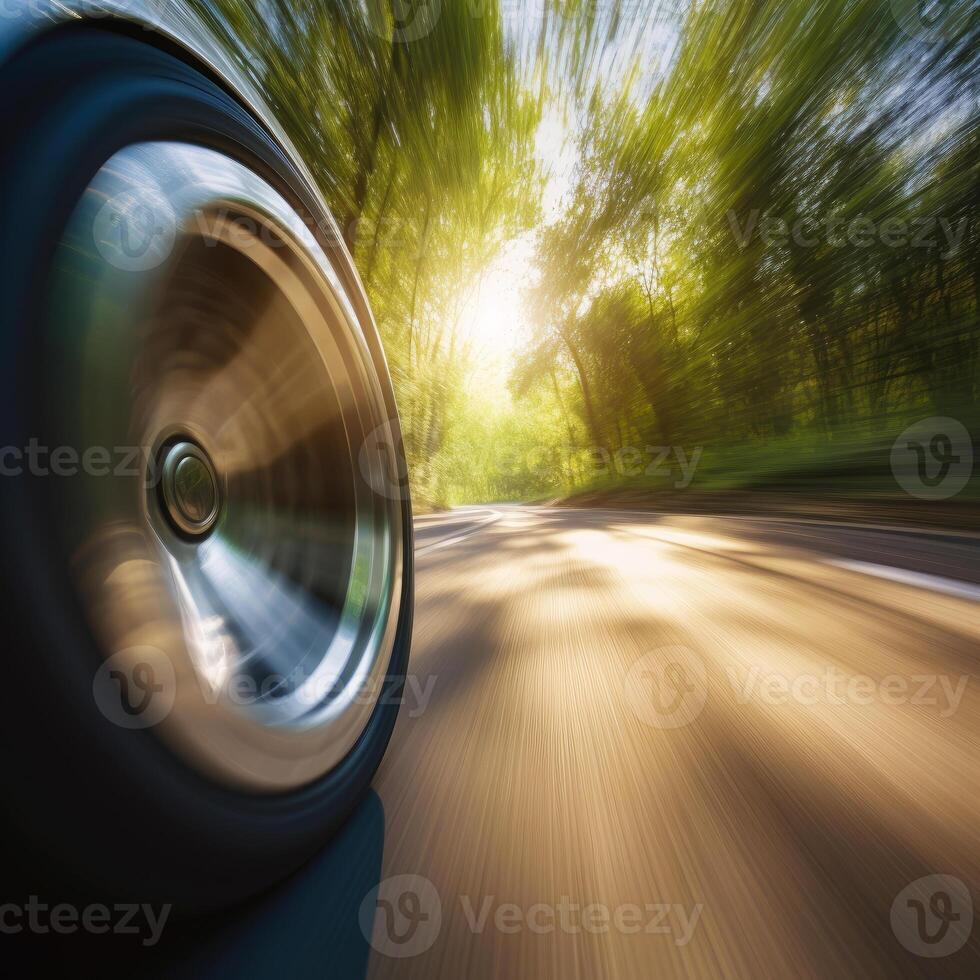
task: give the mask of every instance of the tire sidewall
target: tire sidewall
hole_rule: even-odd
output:
[[[4,530],[3,577],[9,605],[7,675],[0,687],[1,722],[10,760],[7,808],[12,833],[33,843],[32,852],[62,887],[106,897],[171,902],[184,909],[214,908],[245,897],[295,868],[341,823],[367,788],[390,738],[398,708],[400,685],[392,682],[348,757],[317,782],[293,793],[253,796],[214,783],[182,763],[150,732],[119,730],[99,714],[91,694],[92,676],[101,660],[44,517],[43,490],[23,479],[0,480],[0,521]],[[85,187],[106,159],[126,145],[147,140],[182,140],[225,152],[257,172],[303,213],[327,222],[289,158],[253,116],[226,91],[195,68],[145,42],[93,28],[71,28],[37,41],[3,66],[5,132],[17,134],[0,154],[0,178],[15,191],[1,234],[9,260],[3,272],[1,445],[22,446],[34,434],[44,373],[42,330],[47,272],[60,234]],[[399,620],[388,679],[403,677],[408,665],[413,597],[411,509],[406,491],[403,502],[404,560]],[[353,303],[370,344],[391,420],[398,419],[377,333],[346,254],[331,242],[320,242],[347,284],[357,288]]]

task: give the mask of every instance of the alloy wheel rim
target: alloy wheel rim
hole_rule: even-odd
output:
[[[378,702],[393,647],[401,592],[401,496],[388,477],[398,472],[383,392],[358,320],[327,256],[297,214],[271,186],[240,163],[212,150],[178,143],[146,143],[125,148],[110,159],[91,182],[71,219],[55,260],[56,289],[45,344],[59,370],[51,373],[51,434],[81,448],[139,447],[138,462],[124,474],[81,473],[69,488],[71,517],[58,523],[87,616],[105,657],[126,672],[147,661],[167,688],[159,732],[194,766],[225,782],[257,791],[280,791],[307,783],[335,766],[354,745]]]

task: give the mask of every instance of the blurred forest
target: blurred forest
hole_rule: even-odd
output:
[[[889,446],[904,426],[924,416],[951,416],[980,434],[980,226],[980,5],[962,0],[626,0],[530,0],[526,7],[503,0],[193,0],[255,79],[306,160],[344,231],[382,330],[406,432],[414,493],[428,503],[546,498],[600,486],[886,490]],[[494,257],[515,239],[534,244],[521,338],[506,379],[490,392],[479,371],[484,353],[462,327],[465,311]],[[558,119],[565,150],[550,154],[541,150],[542,121]],[[556,157],[573,161],[556,182]]]

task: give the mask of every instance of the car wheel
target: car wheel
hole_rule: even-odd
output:
[[[12,198],[3,218],[2,446],[3,585],[8,601],[8,642],[0,703],[5,744],[8,830],[59,884],[111,896],[206,909],[241,899],[292,870],[334,831],[369,785],[392,732],[409,651],[412,603],[411,514],[390,380],[365,298],[321,206],[292,160],[242,103],[195,64],[133,36],[80,26],[52,33],[16,54],[2,69],[5,146],[0,155],[0,175]]]

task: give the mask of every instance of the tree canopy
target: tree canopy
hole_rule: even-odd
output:
[[[345,234],[383,332],[407,436],[413,485],[420,500],[436,502],[544,497],[606,480],[647,479],[652,448],[704,449],[704,486],[741,486],[826,481],[838,473],[873,482],[897,431],[923,414],[953,416],[976,433],[980,286],[980,16],[976,5],[955,0],[923,13],[912,0],[696,0],[639,4],[544,0],[519,9],[503,0],[444,0],[440,3],[198,0],[200,9],[254,75],[314,173]],[[521,293],[522,324],[505,378],[489,384],[479,362],[487,355],[466,329],[487,270],[513,241],[527,243],[529,287]],[[547,128],[560,136],[542,147]]]

